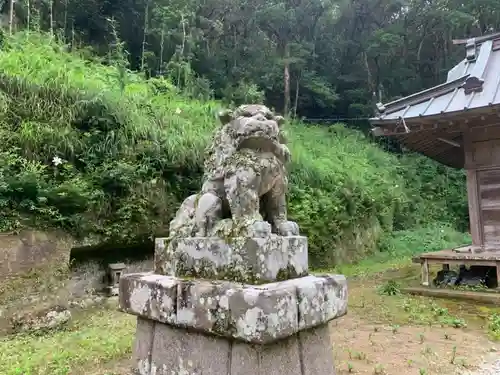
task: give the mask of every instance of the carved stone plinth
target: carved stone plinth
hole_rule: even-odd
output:
[[[281,126],[284,119],[261,105],[243,105],[234,111],[220,114],[222,125],[216,132],[206,155],[204,182],[200,192],[185,199],[170,224],[169,237],[155,240],[155,270],[151,273],[130,274],[120,277],[119,296],[121,310],[138,317],[134,357],[134,374],[145,375],[334,375],[333,351],[327,323],[347,313],[347,286],[345,277],[340,275],[308,276],[307,238],[299,235],[299,225],[287,219],[286,194],[288,183],[285,165],[291,158]]]
[[[228,239],[213,237],[159,238],[155,239],[155,273],[172,275],[180,277],[192,277],[208,279],[227,280],[255,284],[260,284],[280,280],[285,280],[307,275],[308,271],[308,255],[307,238],[303,236],[279,236],[274,234],[263,238],[249,238],[239,237]]]
[[[254,345],[222,338],[184,330],[143,318],[138,317],[133,361],[135,366],[134,374],[141,375],[254,375],[334,375],[333,349],[329,343],[330,335],[328,324],[300,332],[285,339],[266,345]]]
[[[310,276],[257,286],[224,281],[190,280],[148,273],[124,275],[120,281],[120,307],[124,312],[139,316],[135,348],[135,372],[142,375],[200,374],[209,375],[229,374],[233,375],[263,373],[267,374],[314,375],[334,375],[333,350],[328,333],[328,322],[347,313],[347,286],[345,277],[338,275]]]

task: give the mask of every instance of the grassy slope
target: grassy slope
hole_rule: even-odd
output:
[[[54,226],[84,237],[95,235],[105,239],[127,239],[164,231],[184,196],[198,189],[204,149],[217,122],[214,116],[220,105],[215,102],[202,102],[186,98],[167,82],[159,80],[146,81],[139,75],[86,60],[45,36],[20,34],[6,40],[0,52],[0,203],[0,230],[12,230],[24,226]],[[419,201],[413,198],[422,195],[420,190],[432,184],[432,174],[426,184],[415,183],[420,172],[409,163],[401,164],[398,159],[370,143],[359,133],[337,126],[328,129],[295,123],[288,126],[293,158],[291,169],[290,215],[309,237],[312,262],[319,266],[328,266],[342,261],[358,259],[375,250],[380,236],[394,227],[402,228],[450,216],[446,200],[433,189]],[[63,158],[63,164],[56,167],[51,163],[55,156]]]

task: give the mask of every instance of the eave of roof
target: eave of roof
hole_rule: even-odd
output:
[[[467,57],[449,72],[447,82],[386,104],[377,104],[379,115],[369,120],[374,124],[390,123],[396,120],[418,118],[448,114],[460,114],[461,112],[500,104],[500,32],[489,36],[468,40],[466,49]]]
[[[455,140],[464,128],[475,122],[478,118],[482,118],[484,123],[500,125],[497,114],[500,114],[500,33],[470,39],[466,40],[466,58],[449,71],[447,82],[386,104],[377,104],[378,110],[378,115],[370,120],[371,124],[376,126],[371,132],[376,136],[393,136],[409,149],[427,156],[449,166],[459,168],[463,167],[464,159],[463,147]],[[449,135],[449,130],[455,135]]]

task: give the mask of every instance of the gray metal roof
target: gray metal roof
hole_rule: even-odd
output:
[[[466,58],[448,72],[447,81],[442,84],[395,101],[385,104],[377,104],[379,114],[371,119],[372,123],[381,126],[385,123],[391,123],[395,121],[429,117],[439,115],[457,113],[488,107],[500,105],[500,32],[487,36],[469,39],[466,44]]]

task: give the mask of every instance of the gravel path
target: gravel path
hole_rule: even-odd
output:
[[[478,370],[473,371],[462,374],[463,375],[500,375],[500,359],[498,358],[500,354],[498,353],[493,353],[481,366]]]

